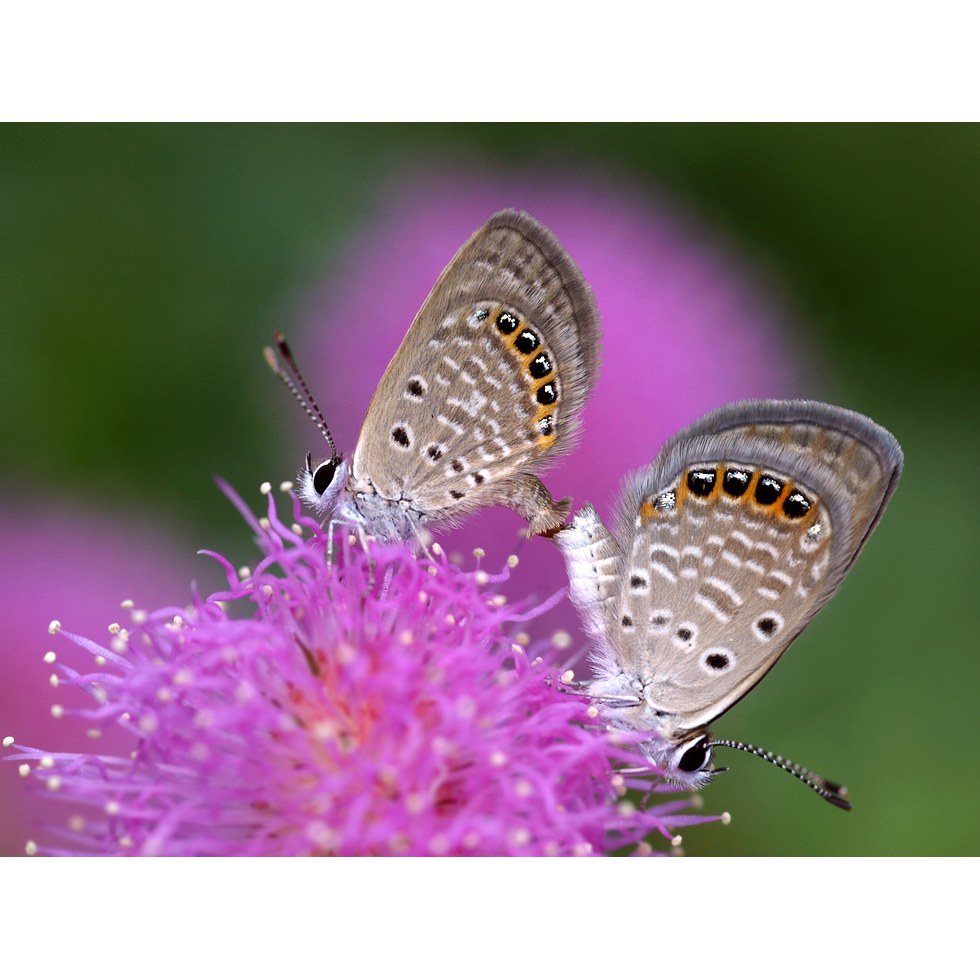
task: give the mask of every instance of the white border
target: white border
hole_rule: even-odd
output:
[[[42,4],[6,4],[0,19],[4,50],[0,65],[0,118],[7,120],[183,120],[472,121],[873,120],[977,120],[976,15],[971,5],[942,0],[926,3],[828,0],[818,4],[711,0],[688,5],[660,0],[613,0],[599,5],[520,0],[497,0],[491,5],[432,1],[360,4],[194,0],[134,4],[131,0],[51,0]]]

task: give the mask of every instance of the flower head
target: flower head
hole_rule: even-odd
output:
[[[87,738],[84,720],[49,710],[52,697],[60,708],[87,707],[91,698],[72,686],[62,685],[45,627],[57,615],[81,633],[96,635],[118,612],[119,599],[131,596],[153,606],[184,589],[196,561],[190,549],[179,545],[180,534],[171,528],[167,534],[152,525],[145,514],[109,513],[60,500],[38,501],[36,488],[30,493],[6,487],[0,510],[2,637],[0,644],[0,738],[12,732],[30,744],[96,744]],[[16,766],[0,764],[0,855],[21,854],[37,823],[61,816],[52,794],[26,794]],[[120,751],[129,743],[122,733],[107,733],[97,742],[102,751]]]
[[[634,779],[615,770],[642,764],[628,737],[597,728],[588,701],[564,690],[553,669],[508,633],[508,626],[534,611],[508,602],[497,592],[508,572],[462,571],[438,548],[419,558],[408,545],[346,542],[328,557],[328,537],[293,503],[293,522],[280,521],[271,492],[267,518],[258,521],[233,497],[255,530],[262,555],[254,570],[237,570],[219,555],[229,588],[186,607],[132,612],[132,625],[116,628],[108,647],[52,627],[95,658],[94,670],[81,673],[58,659],[61,679],[92,694],[94,705],[76,711],[95,729],[121,728],[131,739],[131,753],[65,753],[16,745],[12,756],[39,791],[58,796],[70,809],[67,825],[34,847],[46,853],[205,855],[339,855],[596,854],[639,844],[653,831],[670,840],[679,826],[712,818],[681,813],[688,800],[671,800],[639,809],[622,797]]]

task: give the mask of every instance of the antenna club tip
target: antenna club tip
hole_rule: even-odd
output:
[[[271,347],[266,346],[263,349],[264,358],[271,369],[277,375],[281,373],[281,370],[275,353]]]

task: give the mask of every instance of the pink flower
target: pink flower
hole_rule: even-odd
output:
[[[542,477],[556,499],[571,495],[575,510],[589,500],[607,519],[625,473],[650,463],[666,438],[707,411],[740,398],[801,396],[800,373],[787,319],[759,271],[711,229],[664,198],[640,191],[627,180],[524,167],[517,177],[473,167],[438,166],[403,175],[378,195],[373,219],[331,264],[331,275],[311,300],[291,343],[341,451],[351,454],[370,400],[388,363],[440,272],[466,238],[494,212],[505,207],[524,209],[550,228],[582,270],[594,290],[602,320],[602,367],[584,414],[584,433],[579,447]],[[462,529],[437,535],[450,553],[466,554],[479,545],[497,565],[515,548],[522,559],[509,587],[522,594],[549,595],[567,584],[560,556],[547,540],[519,541],[526,523],[501,507],[469,517]],[[298,468],[306,451],[326,452],[319,434],[270,382],[282,419],[291,419],[298,434],[289,464]],[[537,621],[542,630],[568,629],[578,618],[563,604]]]
[[[0,564],[0,593],[3,597],[3,641],[0,645],[0,738],[11,734],[31,744],[96,745],[84,734],[88,726],[71,716],[52,717],[51,702],[67,707],[88,706],[89,698],[71,687],[53,688],[49,679],[57,676],[57,667],[50,665],[50,639],[45,629],[54,617],[63,617],[83,633],[108,636],[105,628],[120,616],[119,601],[128,597],[154,606],[185,586],[199,559],[182,557],[173,536],[154,531],[142,516],[109,514],[65,504],[28,502],[26,495],[0,506],[0,539],[3,543],[3,560]],[[39,820],[64,818],[47,794],[28,793],[15,765],[0,765],[0,854],[23,854],[26,841],[35,836]],[[98,744],[101,749],[119,749],[124,742],[108,733]]]
[[[655,831],[668,841],[686,824],[713,819],[684,813],[688,799],[651,802],[642,810],[623,798],[629,785],[651,789],[650,782],[614,770],[643,764],[626,737],[603,731],[585,699],[565,691],[549,667],[554,651],[527,649],[508,634],[508,624],[533,614],[526,604],[507,604],[498,591],[508,573],[466,572],[451,564],[437,545],[431,557],[415,557],[408,545],[340,545],[332,561],[325,560],[326,537],[313,520],[301,516],[294,495],[292,522],[280,521],[271,493],[267,519],[259,521],[228,491],[256,533],[261,554],[253,571],[237,572],[223,557],[212,555],[225,570],[229,588],[192,604],[133,615],[108,646],[59,630],[86,654],[57,657],[60,685],[84,690],[94,698],[88,707],[70,709],[90,728],[124,732],[129,743],[122,752],[62,752],[16,743],[7,756],[44,792],[62,802],[66,818],[36,837],[37,852],[164,855],[594,855],[627,847],[647,853],[646,837]]]

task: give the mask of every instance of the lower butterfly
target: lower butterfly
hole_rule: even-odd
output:
[[[757,401],[732,404],[708,415],[668,441],[652,464],[624,481],[614,536],[588,504],[555,537],[567,563],[571,596],[594,643],[593,659],[597,677],[586,687],[610,725],[651,735],[642,745],[645,754],[673,783],[694,789],[705,784],[714,772],[713,749],[722,746],[751,752],[794,774],[832,804],[850,810],[847,790],[779,756],[746,743],[713,739],[707,727],[759,683],[798,635],[837,590],[877,524],[897,484],[903,464],[902,451],[892,434],[861,414],[811,401]]]

